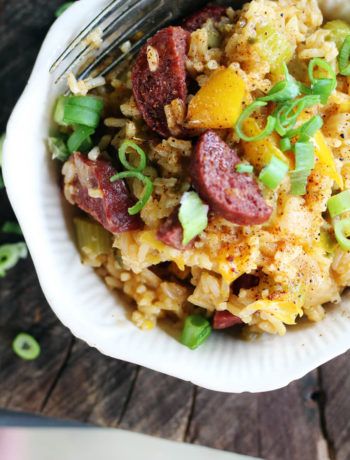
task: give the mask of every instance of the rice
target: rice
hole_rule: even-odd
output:
[[[229,311],[245,323],[250,333],[263,332],[282,335],[304,314],[310,321],[321,321],[326,312],[325,302],[339,302],[341,291],[350,284],[350,254],[338,248],[330,255],[322,246],[321,233],[328,229],[324,216],[328,200],[333,192],[333,180],[323,173],[318,162],[309,180],[307,194],[301,197],[288,194],[290,183],[287,177],[277,192],[267,193],[265,198],[273,207],[277,202],[277,209],[268,225],[239,227],[216,215],[211,215],[208,227],[191,246],[182,251],[166,245],[157,239],[157,230],[161,222],[176,210],[184,192],[191,188],[187,168],[194,146],[191,140],[178,138],[186,121],[186,108],[180,99],[173,99],[164,109],[171,137],[161,140],[145,126],[131,92],[130,70],[122,76],[110,75],[107,82],[101,79],[77,81],[72,73],[68,77],[70,90],[75,94],[85,94],[92,89],[106,84],[110,90],[104,98],[113,102],[104,121],[105,129],[97,146],[88,155],[92,161],[109,149],[114,153],[124,139],[133,139],[143,147],[150,163],[145,173],[152,178],[154,188],[151,198],[141,212],[145,229],[113,235],[113,251],[103,259],[95,259],[92,254],[84,254],[84,262],[95,267],[111,289],[122,290],[133,302],[132,321],[143,330],[151,330],[160,319],[167,317],[179,325],[187,315],[198,311],[210,317],[217,311]],[[244,80],[247,89],[244,104],[248,105],[258,96],[267,93],[280,78],[273,61],[268,59],[260,42],[272,27],[277,46],[276,54],[285,52],[295,73],[302,72],[304,63],[315,57],[324,58],[336,68],[338,51],[327,30],[320,28],[323,18],[316,0],[252,0],[238,12],[228,7],[226,18],[216,25],[209,19],[202,27],[191,34],[186,66],[188,72],[202,87],[220,66],[229,66]],[[336,160],[337,172],[342,174],[346,187],[350,187],[350,80],[342,79],[326,106],[319,109],[324,119],[323,135]],[[232,284],[244,274],[253,274],[260,279],[259,285],[233,293]],[[147,46],[147,60],[150,71],[155,72],[159,64],[159,55],[155,48]],[[144,194],[143,184],[136,179],[130,179],[127,184],[137,199]],[[226,137],[228,143],[238,142],[233,130]],[[131,45],[128,41],[121,46],[122,52],[127,53]],[[67,178],[73,174],[65,164],[63,172]],[[65,191],[67,199],[72,202],[68,187]],[[98,35],[89,38],[97,45]],[[91,190],[96,197],[99,191]]]

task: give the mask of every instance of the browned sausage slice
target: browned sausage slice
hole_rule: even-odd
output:
[[[211,6],[207,6],[200,10],[195,13],[184,20],[182,26],[186,31],[192,32],[202,27],[208,19],[212,19],[216,22],[220,21],[221,17],[226,16],[226,8],[218,5],[213,5]]]
[[[258,225],[268,220],[272,212],[272,208],[266,204],[256,181],[251,175],[236,172],[235,167],[240,161],[236,151],[232,149],[213,131],[209,130],[200,136],[191,160],[190,173],[193,185],[203,200],[208,203],[211,210],[233,223],[240,225]]]
[[[224,329],[232,327],[236,325],[243,324],[243,322],[239,317],[232,314],[228,311],[216,311],[214,315],[213,322],[213,329]]]
[[[141,50],[132,69],[132,87],[134,97],[141,114],[148,126],[162,136],[167,138],[171,134],[168,127],[164,107],[175,99],[179,99],[185,103],[187,95],[186,70],[185,66],[186,54],[188,49],[189,33],[181,27],[169,27],[159,31],[158,33],[148,40]],[[150,58],[151,65],[148,63],[147,54]]]
[[[91,161],[86,157],[79,153],[74,153],[66,163],[63,170],[64,176],[64,188],[65,194],[68,200],[90,215],[95,219],[107,230],[113,233],[119,233],[131,230],[135,230],[142,227],[142,222],[139,216],[130,216],[127,209],[135,203],[129,193],[124,182],[121,180],[111,183],[110,179],[116,172],[112,165],[106,161],[100,160]]]

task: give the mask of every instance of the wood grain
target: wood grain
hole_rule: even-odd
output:
[[[102,426],[118,427],[181,441],[186,441],[250,455],[260,456],[268,460],[350,460],[350,353],[344,355],[284,389],[268,393],[235,395],[212,392],[155,372],[103,356],[72,336],[68,330],[60,324],[44,299],[30,258],[17,265],[6,278],[0,280],[0,407],[33,412],[64,419],[72,419]],[[62,0],[0,0],[0,127],[3,131],[12,108],[24,86],[45,33],[54,19],[53,13]],[[33,362],[25,362],[16,357],[11,349],[12,340],[19,331],[27,331],[39,339],[42,349],[41,357]],[[0,221],[14,218],[4,191],[0,191]],[[17,239],[0,235],[0,243]]]

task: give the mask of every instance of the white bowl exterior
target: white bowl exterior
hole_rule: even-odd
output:
[[[4,148],[3,171],[8,195],[22,228],[38,274],[41,286],[50,305],[60,320],[77,336],[109,356],[145,366],[150,368],[194,383],[209,389],[228,392],[260,392],[282,387],[350,348],[350,300],[345,296],[341,305],[330,310],[323,322],[301,328],[290,329],[284,337],[266,335],[256,341],[244,342],[223,334],[216,334],[195,352],[184,347],[160,328],[147,332],[141,332],[126,317],[125,310],[117,296],[108,289],[92,269],[81,265],[79,255],[69,231],[69,219],[65,219],[65,204],[60,192],[45,142],[49,128],[53,101],[59,92],[59,88],[54,89],[53,79],[49,74],[49,66],[68,42],[106,0],[80,0],[55,22],[44,42],[29,82],[9,121]]]

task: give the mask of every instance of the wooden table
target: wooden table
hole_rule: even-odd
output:
[[[261,394],[244,394],[240,395],[216,393],[144,368],[103,356],[72,336],[53,314],[43,296],[31,260],[19,262],[6,278],[0,280],[0,407],[20,411],[25,411],[65,419],[70,419],[103,426],[117,427],[175,440],[190,442],[262,457],[269,460],[350,460],[350,354],[343,355],[282,390]],[[25,84],[41,42],[54,17],[54,11],[62,0],[0,0],[0,131],[4,130],[7,119]],[[42,351],[40,358],[32,363],[21,361],[11,352],[11,342],[18,331],[28,331],[40,340]],[[14,217],[4,191],[1,191],[0,215],[1,221]]]

